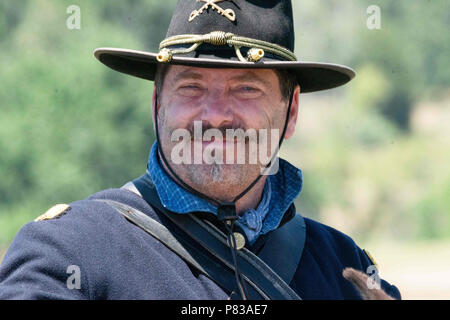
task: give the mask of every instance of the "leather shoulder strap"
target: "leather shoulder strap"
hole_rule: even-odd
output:
[[[103,202],[114,208],[128,220],[136,225],[151,235],[175,253],[187,263],[208,277],[229,293],[233,291],[234,287],[234,275],[229,272],[224,272],[223,266],[219,264],[214,260],[210,258],[193,245],[177,236],[165,226],[138,210],[132,207],[116,201],[107,199],[94,199],[93,201]]]
[[[204,221],[191,214],[174,214],[163,207],[160,201],[152,181],[145,175],[133,181],[134,187],[138,190],[140,195],[150,204],[168,217],[174,223],[183,230],[198,243],[231,269],[234,268],[225,235],[213,225],[206,220]],[[263,291],[262,296],[266,296],[271,299],[290,299],[299,300],[301,299],[271,267],[247,249],[244,248],[238,251],[238,256],[240,268],[246,281],[258,291]]]
[[[293,218],[279,228],[271,232],[263,247],[257,255],[262,260],[276,273],[282,278],[285,283],[290,284],[294,276],[300,262],[304,247],[306,238],[306,227],[303,216],[295,214]],[[123,188],[127,189],[143,197],[135,184],[139,185],[141,190],[147,190],[146,195],[147,201],[160,210],[165,210],[162,205],[156,192],[153,182],[146,174],[131,182],[128,182]]]
[[[257,256],[264,261],[288,284],[291,282],[298,267],[302,255],[306,237],[306,226],[303,218],[300,214],[295,214],[294,218],[279,228],[272,232]]]

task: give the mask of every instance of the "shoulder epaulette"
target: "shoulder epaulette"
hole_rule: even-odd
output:
[[[378,268],[378,264],[377,264],[372,256],[368,251],[369,250],[363,249],[363,251],[371,262],[376,268]]]
[[[58,217],[70,210],[72,208],[67,204],[58,204],[52,207],[43,214],[38,217],[34,220],[35,222],[40,221],[53,219]]]

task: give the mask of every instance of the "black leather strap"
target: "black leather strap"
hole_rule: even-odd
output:
[[[302,255],[306,237],[306,226],[303,217],[298,214],[295,214],[294,218],[279,228],[273,231],[265,242],[263,247],[258,254],[258,257],[269,265],[288,285],[292,280],[297,269]]]
[[[264,245],[257,255],[262,260],[288,284],[292,281],[302,255],[306,237],[306,226],[303,217],[298,214],[294,214],[294,217],[277,229],[271,232],[269,237],[264,241]],[[155,187],[148,175],[144,175],[133,181],[128,183],[123,187],[136,193],[140,196],[143,197],[136,187],[135,183],[141,185],[141,188],[150,189],[151,193],[148,196],[153,205],[157,206],[159,210],[163,210],[159,197],[155,197],[156,193]]]
[[[116,201],[107,199],[95,199],[92,201],[99,201],[111,206],[124,216],[127,219],[151,235],[175,253],[187,263],[208,277],[215,282],[226,291],[230,293],[234,290],[234,274],[230,271],[224,270],[224,266],[215,259],[212,259],[207,255],[189,242],[186,238],[156,221],[140,211],[132,207]]]
[[[199,219],[192,214],[176,214],[169,211],[162,206],[153,183],[146,174],[132,182],[138,191],[140,195],[152,206],[165,215],[171,221],[185,232],[211,254],[215,256],[224,264],[229,268],[233,269],[232,257],[226,240],[226,236],[216,227],[207,221]],[[247,249],[244,248],[238,251],[239,266],[245,280],[257,291],[263,291],[262,296],[266,296],[271,299],[282,300],[282,299],[297,300],[302,299],[288,285],[284,280],[259,258]],[[293,275],[292,269],[297,269],[292,267],[293,263],[291,263],[291,271],[284,276],[289,277]],[[279,252],[276,250],[271,253]],[[264,255],[268,256],[268,252]],[[294,239],[288,238],[292,241]]]

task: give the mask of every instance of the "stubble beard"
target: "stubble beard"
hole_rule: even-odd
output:
[[[170,157],[172,150],[176,143],[172,142],[170,137],[176,128],[170,128],[167,124],[164,118],[164,111],[161,110],[158,120],[161,124],[159,127],[160,131],[161,147],[167,161],[172,169],[179,179],[194,189],[210,197],[219,201],[231,201],[248,187],[251,183],[255,181],[261,173],[263,168],[260,163],[255,164],[251,164],[246,161],[245,163],[218,163],[214,162],[211,164],[204,163],[198,164],[194,163],[188,164],[174,164]],[[245,147],[246,160],[250,159],[248,143]]]
[[[251,182],[257,178],[260,172],[260,166],[244,164],[224,164],[212,163],[214,164],[188,165],[183,165],[180,171],[184,171],[187,183],[192,186],[197,190],[215,199],[223,201],[230,201],[246,188]]]
[[[231,201],[258,177],[261,171],[261,166],[257,164],[236,164],[220,163],[214,162],[211,164],[204,163],[198,164],[193,163],[189,164],[175,164],[171,161],[170,156],[173,147],[170,142],[166,143],[162,142],[162,148],[166,159],[172,169],[180,179],[194,189],[214,199],[221,201]]]
[[[214,162],[211,164],[206,163],[176,164],[173,163],[170,156],[173,148],[176,143],[170,141],[171,129],[160,125],[160,138],[161,148],[168,163],[179,179],[194,189],[214,199],[221,201],[231,201],[257,178],[261,172],[261,165],[257,164],[241,163],[220,163]],[[166,168],[167,173],[171,171]],[[176,177],[174,180],[177,181]]]

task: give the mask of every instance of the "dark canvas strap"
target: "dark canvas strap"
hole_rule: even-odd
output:
[[[303,217],[296,213],[293,218],[287,223],[283,225],[279,228],[271,232],[263,247],[257,255],[262,260],[288,284],[291,282],[297,269],[302,255],[306,237],[306,226]],[[160,210],[168,211],[162,205],[156,191],[154,184],[148,175],[144,175],[128,183],[123,187],[136,193],[142,197],[143,196],[136,186],[137,184],[140,190],[144,190],[146,194],[145,199],[152,205]]]
[[[271,233],[269,238],[266,240],[262,249],[257,256],[269,265],[288,285],[292,280],[297,269],[302,255],[306,237],[306,226],[303,217],[298,214],[295,214],[294,218]]]
[[[107,199],[95,199],[93,200],[108,204],[119,212],[127,219],[151,235],[175,253],[186,262],[211,279],[228,292],[232,292],[234,288],[234,276],[232,272],[224,272],[224,266],[206,255],[195,246],[190,244],[185,237],[181,237],[170,230],[165,226],[138,210],[132,207],[116,201]]]
[[[280,273],[281,277],[268,265],[257,256],[245,248],[238,251],[239,265],[246,281],[262,289],[270,299],[301,299],[286,283],[290,282],[297,267],[299,261],[304,243],[304,225],[303,220],[299,215],[295,223],[291,225],[291,221],[283,226],[283,232],[288,231],[286,235],[281,235],[276,237],[275,241],[287,241],[290,243],[275,243],[278,247],[275,251],[271,245],[261,251],[261,254],[270,261],[273,262],[273,266],[280,268]],[[142,197],[152,206],[160,211],[198,243],[231,269],[233,269],[232,259],[226,239],[225,234],[212,224],[205,220],[201,220],[192,214],[174,214],[163,207],[160,201],[153,183],[148,176],[145,175],[124,186],[125,188],[138,194]],[[279,253],[291,258],[289,262],[286,258],[281,259],[281,263],[275,261],[279,258]],[[283,246],[283,250],[279,249]]]

